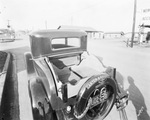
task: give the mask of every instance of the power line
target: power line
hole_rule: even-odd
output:
[[[73,12],[68,13],[62,16],[57,17],[55,18],[59,18],[67,16],[72,16],[76,14],[84,11],[85,10],[90,9],[96,6],[100,5],[99,2],[97,2],[93,4],[83,8],[75,11]]]

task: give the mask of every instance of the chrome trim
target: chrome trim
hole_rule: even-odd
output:
[[[88,103],[83,113],[79,115],[76,111],[75,109],[74,116],[78,119],[80,119],[84,117],[89,109],[92,103],[92,98],[90,97],[88,101]]]
[[[57,54],[54,55],[46,54],[36,57],[33,58],[33,60],[45,58],[49,57],[53,57],[62,56],[68,55],[71,54],[69,55],[76,54],[80,54],[84,52],[85,51],[81,51],[79,52],[75,52],[67,53],[59,54],[55,55]]]
[[[56,76],[56,74],[53,68],[49,59],[47,58],[49,57],[45,57],[44,59],[50,68],[53,76],[56,84],[55,84],[58,94],[58,95],[62,100],[62,94],[59,93],[61,93],[61,89],[62,83],[58,80],[58,76]]]
[[[55,72],[51,64],[49,63],[51,63],[49,59],[46,57],[44,57],[45,62],[46,61],[50,68],[54,77],[55,81],[57,81],[58,82]]]

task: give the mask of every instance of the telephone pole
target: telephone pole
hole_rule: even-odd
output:
[[[71,25],[73,25],[73,16],[71,16]]]
[[[7,27],[10,28],[10,20],[6,20],[8,21],[8,23]]]
[[[47,30],[47,19],[45,22],[45,27]]]
[[[135,34],[135,29],[136,17],[136,11],[137,7],[136,9],[137,5],[137,0],[134,0],[134,7],[133,20],[132,33],[131,43],[131,47],[133,47],[134,36]]]

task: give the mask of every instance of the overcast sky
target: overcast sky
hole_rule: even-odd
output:
[[[131,31],[132,29],[133,15],[133,10],[134,0],[0,0],[0,27],[6,27],[9,19],[9,21],[10,25],[15,29],[19,30],[20,29],[45,29],[46,27],[50,29],[52,28],[56,28],[60,25],[68,25],[81,26],[92,27],[98,30],[103,31]],[[137,0],[137,16],[139,16],[141,8],[143,7],[148,8],[150,5],[150,0]],[[139,20],[137,20],[137,24],[141,24]]]

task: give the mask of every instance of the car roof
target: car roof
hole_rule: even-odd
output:
[[[61,29],[50,29],[48,30],[41,30],[35,31],[30,33],[30,36],[41,37],[47,37],[51,38],[62,37],[75,37],[73,36],[77,37],[81,37],[87,35],[85,31],[78,30],[74,30],[66,29],[68,30],[64,29],[59,30]]]
[[[37,58],[48,56],[50,57],[63,55],[64,56],[69,54],[80,53],[83,51],[86,51],[87,47],[87,36],[86,32],[78,30],[39,30],[41,31],[37,31],[30,33],[30,41],[32,57],[36,59]],[[56,39],[54,38],[79,38],[80,42],[80,47],[75,48],[71,47],[63,49],[53,50],[52,45],[52,39]]]

